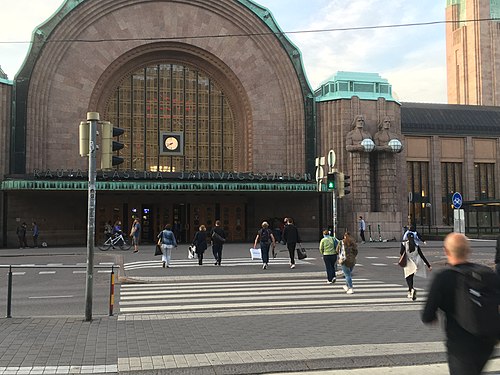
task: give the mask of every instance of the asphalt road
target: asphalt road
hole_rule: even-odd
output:
[[[43,249],[0,249],[0,267],[12,265],[12,316],[18,317],[39,316],[76,316],[84,314],[85,306],[86,264],[87,252],[86,248],[47,248]],[[101,267],[106,267],[112,264],[119,265],[116,275],[115,301],[114,312],[119,312],[120,300],[120,284],[140,281],[144,279],[152,280],[166,276],[193,276],[240,275],[242,280],[253,275],[301,272],[324,272],[324,265],[315,243],[307,243],[308,258],[294,270],[289,270],[287,255],[284,245],[278,245],[278,258],[271,260],[269,269],[263,271],[259,260],[250,261],[249,244],[225,244],[223,254],[223,263],[221,267],[214,266],[210,248],[205,254],[204,266],[197,266],[197,260],[187,260],[187,244],[182,244],[173,251],[172,267],[167,269],[161,268],[161,258],[153,256],[154,246],[150,244],[141,245],[139,253],[133,253],[131,249],[127,251],[115,250],[104,252],[95,249],[94,265]],[[398,242],[374,243],[359,244],[358,266],[353,273],[373,280],[404,285],[402,271],[396,264],[398,257]],[[110,268],[94,268],[93,291],[93,315],[107,315],[109,311],[110,283]],[[493,265],[496,241],[487,240],[473,240],[472,260],[486,264]],[[423,251],[435,270],[441,268],[445,263],[441,242],[433,241],[423,246]],[[8,268],[0,268],[0,314],[7,314],[7,300]],[[416,287],[426,289],[430,279],[416,278]]]

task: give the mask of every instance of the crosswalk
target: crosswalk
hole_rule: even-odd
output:
[[[161,268],[162,266],[161,258],[159,256],[157,259],[124,263],[124,271],[153,268]],[[258,259],[253,260],[249,257],[247,258],[223,258],[222,263],[224,267],[251,266],[262,267],[262,261]],[[174,259],[172,262],[172,266],[177,268],[178,267],[182,268],[189,267],[199,267],[198,263],[198,259]],[[279,257],[271,260],[271,266],[278,265],[289,265],[289,258]],[[304,260],[296,260],[296,265],[309,264],[310,262],[315,260],[315,258],[307,258]],[[209,266],[213,265],[213,260],[211,257],[207,257],[204,261],[204,266]]]
[[[352,312],[369,311],[397,311],[420,310],[426,293],[422,289],[418,291],[419,300],[413,302],[407,298],[407,289],[405,285],[353,277],[354,294],[348,295],[343,291],[344,279],[338,279],[334,285],[326,283],[324,272],[301,272],[303,273],[285,274],[281,273],[260,275],[250,275],[244,279],[238,275],[213,276],[205,275],[201,277],[178,277],[147,284],[121,284],[119,295],[119,313],[122,318],[129,316],[140,316],[144,319],[161,319],[189,317],[220,316],[266,315],[275,314],[298,314],[325,311]]]

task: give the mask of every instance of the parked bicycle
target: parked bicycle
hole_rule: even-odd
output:
[[[115,235],[108,238],[106,240],[103,244],[99,245],[98,246],[101,251],[106,251],[110,249],[111,248],[115,249],[116,246],[122,250],[129,250],[131,247],[131,243],[125,238],[124,237],[122,233],[119,234],[115,234]]]

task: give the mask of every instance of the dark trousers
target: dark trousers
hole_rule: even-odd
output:
[[[365,231],[361,229],[360,230],[360,236],[363,242],[366,242],[365,237],[365,233],[364,235]]]
[[[263,264],[268,264],[269,260],[269,257],[270,243],[264,242],[260,242],[260,246],[261,250],[262,260]]]
[[[24,247],[28,247],[27,240],[26,241],[26,236],[18,236],[19,242],[19,247],[24,248]]]
[[[472,350],[467,351],[454,349],[453,346],[448,343],[448,362],[450,373],[450,375],[480,375],[492,353],[494,348],[494,343],[484,345],[480,345]]]
[[[294,256],[295,256],[296,243],[287,243],[287,248],[289,252],[289,255],[291,264],[295,264]]]
[[[203,257],[204,251],[200,251],[198,252],[198,251],[196,252],[198,259],[199,266],[200,265],[202,265],[203,261]]]
[[[222,251],[223,245],[221,244],[213,244],[212,248],[214,257],[217,264],[220,265],[221,263],[222,255]]]
[[[38,247],[38,235],[33,235],[33,241],[34,247]]]
[[[323,259],[325,264],[327,275],[327,279],[330,283],[335,277],[336,270],[337,254],[333,254],[331,255],[323,255]]]
[[[406,280],[408,287],[408,289],[410,292],[413,288],[414,284],[414,274],[412,274],[407,277],[406,276]]]

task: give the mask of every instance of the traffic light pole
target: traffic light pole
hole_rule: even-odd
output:
[[[332,204],[333,222],[333,236],[336,237],[337,227],[337,213],[336,196],[336,192],[335,188],[332,192]]]
[[[94,247],[95,241],[95,212],[96,190],[96,138],[97,126],[99,119],[99,113],[95,112],[87,112],[87,120],[89,123],[89,158],[88,181],[88,214],[87,237],[87,261],[86,278],[85,301],[85,321],[92,321],[93,282]]]

